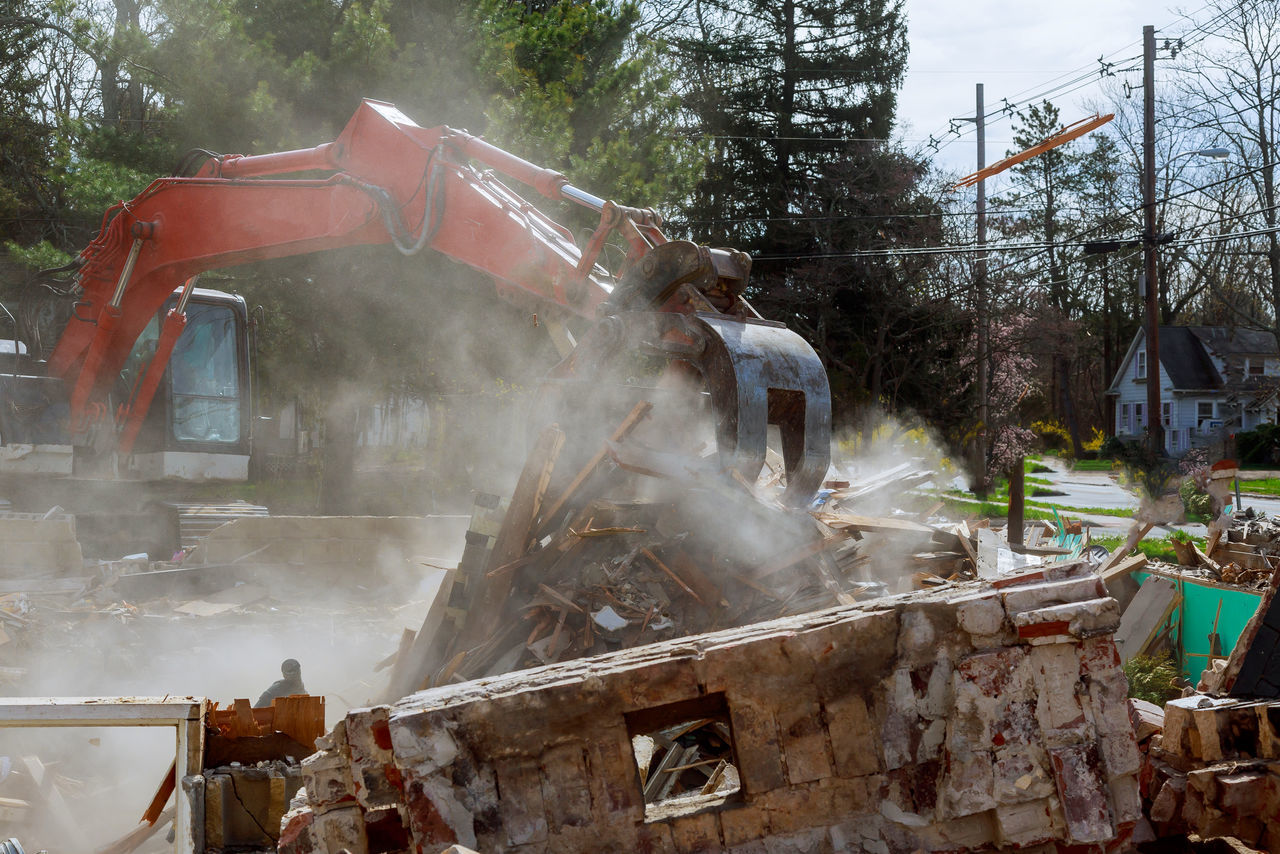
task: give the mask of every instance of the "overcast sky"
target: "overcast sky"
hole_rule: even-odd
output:
[[[1100,55],[1116,61],[1138,56],[1137,67],[1141,67],[1143,25],[1155,25],[1158,42],[1163,34],[1177,35],[1189,25],[1167,0],[1074,0],[1052,3],[1041,0],[906,0],[910,54],[905,84],[899,96],[898,131],[907,141],[907,149],[948,131],[948,119],[975,115],[975,83],[983,82],[988,115],[1005,98],[1021,105],[1032,95],[1097,69]],[[934,157],[938,164],[965,173],[974,172],[976,153],[971,124],[966,124],[964,139],[952,139]],[[1096,72],[1080,91],[1051,95],[1065,124],[1089,115],[1082,102],[1098,93]],[[1011,122],[987,120],[987,164],[1002,158],[1011,145]],[[1206,18],[1202,0],[1194,0],[1186,10],[1195,21]],[[1124,76],[1138,86],[1141,82],[1140,71]]]

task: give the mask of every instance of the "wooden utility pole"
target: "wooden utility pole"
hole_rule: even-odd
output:
[[[986,239],[986,209],[985,178],[976,183],[976,233],[979,250],[976,257],[976,293],[978,418],[980,425],[977,441],[981,479],[984,487],[989,478],[987,467],[987,447],[989,424],[989,350],[986,287],[987,270]],[[981,172],[985,167],[985,126],[984,85],[979,82],[976,86],[976,110],[975,115],[977,155],[977,171]]]
[[[1157,262],[1157,223],[1155,193],[1156,166],[1155,159],[1155,114],[1154,65],[1156,45],[1153,25],[1143,27],[1144,57],[1144,131],[1143,136],[1144,156],[1142,190],[1145,219],[1143,238],[1144,264],[1144,293],[1146,321],[1147,422],[1149,449],[1156,458],[1164,454],[1164,439],[1161,406],[1159,345],[1159,286]]]

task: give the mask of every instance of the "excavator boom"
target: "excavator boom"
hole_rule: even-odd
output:
[[[829,397],[825,372],[809,345],[784,327],[760,319],[742,297],[751,265],[748,255],[667,240],[653,211],[617,205],[572,186],[564,175],[523,160],[461,130],[420,127],[392,105],[366,99],[336,140],[310,149],[254,156],[212,156],[193,177],[159,178],[134,199],[108,210],[101,233],[78,257],[79,303],[50,357],[48,371],[70,385],[71,430],[79,433],[112,414],[106,400],[137,337],[175,289],[211,269],[359,244],[391,244],[407,256],[429,248],[490,275],[505,297],[531,301],[553,316],[585,318],[595,324],[587,340],[554,372],[561,379],[593,383],[603,367],[640,348],[701,374],[715,408],[721,464],[753,479],[763,463],[766,425],[781,427],[792,501],[806,502],[825,475],[829,457]],[[127,455],[183,321],[181,309],[169,312],[156,354],[134,396],[114,413],[120,452]],[[571,233],[502,182],[495,173],[514,179],[550,199],[572,202],[597,212],[601,222],[583,248]],[[626,262],[616,275],[597,262],[604,244],[615,233],[626,245]],[[640,328],[658,338],[636,339]]]

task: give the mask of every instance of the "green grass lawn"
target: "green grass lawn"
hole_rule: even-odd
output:
[[[1101,471],[1108,472],[1113,469],[1113,462],[1109,460],[1078,460],[1073,463],[1072,468],[1077,471]]]
[[[1239,486],[1242,493],[1247,493],[1271,495],[1280,495],[1280,478],[1268,478],[1264,479],[1249,480],[1241,479],[1239,482]]]
[[[1169,563],[1178,563],[1177,558],[1168,536],[1160,538],[1147,538],[1138,543],[1136,550],[1142,553],[1152,560],[1157,560]],[[1112,551],[1123,544],[1126,540],[1124,536],[1094,537],[1092,542],[1103,546]],[[1202,549],[1207,548],[1207,543],[1204,537],[1183,537],[1194,542]]]

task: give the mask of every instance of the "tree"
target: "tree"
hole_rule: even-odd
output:
[[[1231,217],[1232,232],[1253,234],[1233,241],[1232,250],[1250,252],[1265,261],[1253,279],[1267,296],[1267,315],[1251,317],[1252,322],[1280,333],[1280,216],[1277,212],[1277,159],[1280,155],[1280,86],[1280,0],[1254,0],[1250,3],[1215,0],[1206,8],[1216,25],[1206,38],[1192,42],[1182,54],[1180,87],[1191,103],[1185,114],[1185,124],[1207,133],[1215,145],[1229,145],[1234,151],[1233,171],[1239,176],[1239,185],[1249,189],[1248,206]]]

